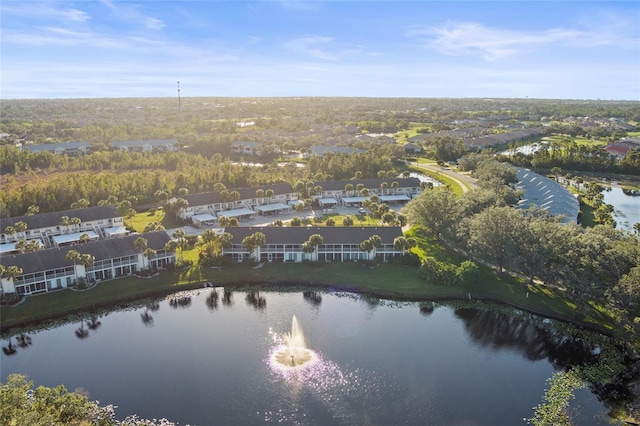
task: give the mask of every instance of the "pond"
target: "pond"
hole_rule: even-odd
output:
[[[617,228],[629,231],[633,231],[633,224],[640,222],[640,191],[623,190],[621,187],[613,186],[603,192],[604,199],[604,203],[613,205],[614,207],[613,217],[617,224]]]
[[[516,311],[478,309],[472,306],[407,303],[362,298],[348,293],[292,292],[225,292],[221,289],[205,289],[146,304],[31,333],[21,348],[15,335],[11,339],[15,354],[6,355],[9,338],[3,340],[2,381],[11,373],[27,374],[37,385],[56,386],[62,383],[68,390],[81,389],[103,404],[116,404],[119,419],[135,413],[144,418],[165,418],[181,424],[202,425],[290,424],[305,425],[401,424],[412,425],[517,425],[533,415],[532,408],[541,402],[547,380],[554,371],[596,355],[597,350],[558,331],[552,321]],[[298,369],[276,369],[270,357],[286,332],[291,332],[294,314],[301,327],[308,347],[318,357],[311,367]],[[608,425],[605,407],[590,391],[579,390],[569,409],[577,425]]]

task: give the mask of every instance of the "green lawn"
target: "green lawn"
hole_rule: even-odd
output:
[[[575,305],[563,293],[544,286],[533,286],[520,279],[507,275],[496,276],[492,270],[482,265],[477,284],[453,286],[427,283],[418,277],[416,267],[392,264],[373,265],[367,262],[301,263],[278,263],[265,263],[257,269],[251,264],[237,264],[222,268],[204,268],[196,266],[180,271],[163,271],[156,277],[145,279],[130,277],[104,282],[89,290],[83,291],[64,290],[26,298],[24,302],[14,307],[4,307],[0,313],[2,327],[8,327],[17,324],[41,321],[53,316],[58,317],[96,308],[129,302],[146,296],[165,294],[184,289],[203,288],[203,282],[210,281],[217,286],[231,286],[235,287],[258,286],[264,290],[286,286],[325,286],[358,293],[365,293],[402,300],[484,299],[506,303],[548,316],[596,325],[605,329],[610,328],[613,321],[596,307]],[[446,250],[433,239],[413,228],[406,235],[415,237],[419,245],[413,251],[423,256],[434,256],[440,261],[459,264],[465,258]],[[197,259],[197,248],[185,252],[185,258]]]

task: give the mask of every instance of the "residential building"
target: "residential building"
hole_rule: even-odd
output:
[[[56,143],[46,144],[35,144],[37,145],[29,144],[23,145],[21,149],[30,151],[31,153],[44,152],[51,152],[60,155],[77,155],[80,153],[86,154],[91,152],[91,143],[83,141],[79,141],[77,142]]]
[[[112,142],[111,146],[118,149],[121,151],[154,152],[172,152],[177,151],[178,143],[176,139],[164,139],[160,140],[143,140],[121,141]]]
[[[562,216],[565,223],[576,223],[580,209],[579,200],[563,186],[545,176],[535,173],[528,169],[518,168],[517,173],[518,182],[517,186],[524,191],[524,195],[518,203],[518,208],[527,209],[533,206],[546,210],[550,214],[554,216]]]
[[[237,154],[253,156],[260,156],[261,152],[262,142],[238,141],[232,143],[230,148],[230,152]]]
[[[188,203],[188,207],[180,208],[177,212],[177,216],[183,220],[190,219],[194,222],[213,221],[219,216],[234,217],[252,216],[256,214],[267,214],[275,211],[289,209],[292,202],[298,201],[298,195],[289,183],[279,183],[275,184],[241,188],[191,195],[183,197]],[[234,191],[239,193],[239,199],[232,200],[230,196]],[[272,196],[267,195],[267,191],[274,191]],[[262,196],[258,197],[258,192],[262,190]]]
[[[164,250],[165,245],[170,239],[167,233],[158,231],[139,235],[130,235],[122,238],[101,240],[78,245],[73,247],[67,246],[11,255],[3,256],[2,263],[5,267],[18,266],[23,272],[12,280],[6,277],[0,279],[3,294],[17,293],[19,295],[27,295],[46,292],[69,287],[75,285],[78,279],[83,279],[89,282],[102,281],[131,275],[144,269],[151,269],[162,268],[175,261],[175,254]],[[93,265],[87,266],[70,262],[66,257],[70,250],[75,250],[80,253],[92,255],[94,259]],[[147,259],[144,254],[134,248],[134,241],[141,236],[147,240],[147,246],[155,251],[155,255],[151,259]]]
[[[120,228],[124,226],[123,217],[117,215],[114,206],[99,206],[46,213],[41,213],[36,215],[7,218],[0,218],[0,244],[9,243],[23,239],[28,240],[41,239],[46,247],[77,242],[81,233],[94,233],[97,238],[103,238],[105,229]],[[23,232],[6,233],[8,228],[16,229],[16,224],[22,222],[27,226]],[[56,242],[53,237],[66,235],[66,237]]]
[[[308,157],[315,156],[323,158],[325,155],[330,153],[335,154],[350,154],[363,153],[366,151],[361,149],[349,147],[329,146],[314,145],[309,148],[309,152],[304,156]]]
[[[223,248],[223,254],[230,257],[236,262],[240,262],[246,259],[252,259],[259,262],[267,262],[338,261],[338,262],[380,259],[386,261],[391,257],[403,254],[403,251],[394,249],[394,240],[403,235],[400,227],[308,227],[227,227],[225,231],[233,236],[231,247]],[[243,239],[257,232],[264,233],[266,242],[264,246],[251,251],[242,246]],[[302,246],[314,233],[322,236],[322,243],[311,253],[305,253]],[[371,252],[363,251],[359,245],[374,235],[380,236],[381,245],[373,248]]]
[[[399,178],[381,179],[377,179],[371,179],[327,181],[317,182],[316,185],[322,187],[322,193],[313,195],[312,199],[322,207],[334,205],[353,204],[360,204],[373,195],[378,196],[382,202],[393,203],[398,203],[407,202],[423,191],[422,190],[419,178]],[[369,195],[362,195],[359,186],[368,190]],[[346,189],[349,184],[351,189]]]

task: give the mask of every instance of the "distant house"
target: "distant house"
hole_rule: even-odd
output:
[[[618,160],[624,159],[630,150],[636,149],[640,148],[640,139],[634,138],[622,138],[618,142],[610,144],[604,147],[604,150],[608,152],[610,156]]]
[[[358,148],[344,147],[330,146],[314,145],[309,148],[309,151],[306,157],[316,156],[321,158],[325,155],[330,153],[335,154],[347,154],[364,153],[365,151]]]
[[[403,148],[406,154],[414,154],[421,153],[422,149],[420,145],[412,143],[407,143],[403,145]]]
[[[254,156],[261,156],[261,152],[262,142],[238,141],[232,143],[230,149],[231,153]]]
[[[177,151],[178,143],[176,139],[164,139],[160,140],[144,140],[118,141],[112,142],[111,146],[122,151],[151,152],[172,152]]]
[[[22,145],[22,150],[27,150],[32,153],[43,152],[51,152],[60,155],[70,155],[74,156],[80,153],[86,154],[91,152],[91,145],[89,142],[80,141],[76,142],[57,143],[47,144],[39,144],[35,145],[31,144]]]
[[[67,246],[11,255],[3,256],[2,263],[6,266],[16,266],[22,269],[22,274],[11,280],[6,277],[0,278],[0,282],[3,294],[10,294],[27,295],[60,289],[75,285],[78,279],[85,279],[90,282],[106,280],[131,275],[138,271],[148,268],[162,268],[175,261],[175,254],[164,250],[165,244],[171,239],[166,232],[153,232],[140,235],[133,235],[121,238],[96,241],[72,247]],[[82,254],[91,254],[94,258],[93,265],[89,266],[74,264],[65,258],[70,250],[75,250]],[[134,241],[141,236],[147,240],[147,246],[155,251],[155,255],[151,259],[147,259],[140,251],[134,248]]]
[[[343,262],[347,261],[370,260],[377,258],[386,261],[391,257],[403,254],[402,250],[394,249],[394,239],[403,235],[400,227],[357,227],[228,227],[224,230],[233,236],[231,247],[223,248],[223,254],[238,262],[249,259],[261,262],[272,262],[333,261]],[[242,240],[256,232],[262,232],[265,236],[265,245],[250,252],[242,246]],[[306,253],[303,249],[303,245],[314,233],[322,236],[322,244],[311,253]],[[374,235],[379,235],[382,244],[368,252],[361,249],[360,244]]]

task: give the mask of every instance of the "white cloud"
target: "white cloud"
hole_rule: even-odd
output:
[[[308,37],[304,37],[292,40],[286,43],[285,47],[299,54],[317,59],[330,60],[334,61],[339,59],[339,54],[333,53],[326,49],[333,40],[331,37],[317,36],[310,36]]]
[[[9,3],[5,2],[0,6],[0,10],[5,16],[17,16],[41,19],[48,19],[59,20],[65,22],[84,22],[90,19],[90,15],[81,10],[73,8],[55,7],[58,5],[46,3],[39,3],[36,5],[30,2],[18,3]]]
[[[166,26],[162,20],[148,15],[142,12],[138,6],[124,3],[115,3],[108,0],[101,0],[102,4],[112,11],[112,12],[116,18],[122,21],[130,22],[145,28],[153,30],[160,30]]]
[[[511,30],[488,27],[479,23],[469,22],[450,22],[440,26],[424,27],[413,27],[406,32],[407,36],[420,38],[430,48],[448,55],[479,55],[488,61],[492,61],[529,52],[535,49],[550,47],[564,47],[585,48],[599,46],[613,46],[623,48],[633,47],[638,48],[639,44],[639,38],[616,33],[609,29],[597,29],[584,30],[569,28],[559,28],[537,31]]]

